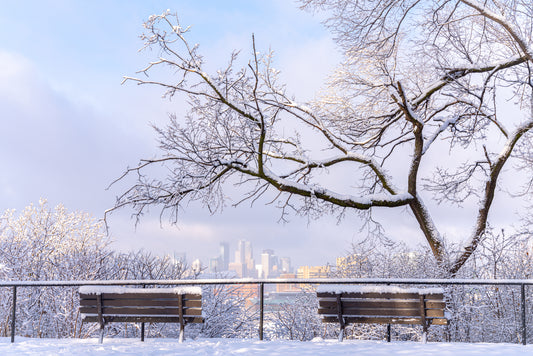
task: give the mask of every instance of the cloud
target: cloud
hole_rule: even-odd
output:
[[[52,204],[63,203],[71,209],[83,209],[100,217],[106,204],[112,204],[112,198],[103,203],[104,190],[112,178],[110,171],[117,165],[120,141],[125,140],[105,115],[100,115],[91,107],[81,102],[75,102],[53,89],[30,60],[19,54],[2,51],[0,55],[0,117],[2,117],[2,138],[0,142],[0,153],[4,170],[2,177],[1,208],[21,208],[29,203],[38,201],[40,197],[48,198]]]
[[[44,196],[51,204],[64,203],[69,210],[85,210],[99,218],[114,202],[114,197],[127,189],[127,182],[120,183],[106,191],[106,187],[128,167],[136,164],[140,158],[150,158],[159,153],[155,135],[149,124],[166,125],[169,112],[182,115],[188,107],[179,97],[172,101],[162,100],[160,88],[128,84],[120,86],[122,75],[132,75],[157,55],[157,51],[136,54],[142,42],[137,40],[142,20],[175,4],[171,2],[153,4],[134,1],[127,9],[110,3],[105,15],[93,24],[94,16],[102,13],[99,5],[87,2],[82,5],[73,2],[54,15],[54,26],[46,27],[48,6],[30,8],[25,15],[8,24],[18,36],[6,35],[12,49],[0,51],[0,114],[2,125],[0,144],[0,160],[2,167],[0,178],[0,209],[20,208]],[[226,208],[223,213],[212,216],[197,204],[190,204],[181,216],[177,228],[164,221],[162,229],[157,208],[146,215],[136,230],[127,208],[113,214],[109,219],[112,236],[121,249],[144,248],[163,253],[170,251],[187,251],[190,257],[207,258],[218,253],[218,242],[227,240],[234,247],[238,239],[252,240],[257,255],[262,249],[273,248],[280,256],[291,256],[297,263],[320,264],[330,262],[350,248],[350,241],[359,239],[360,219],[352,213],[337,226],[335,217],[326,217],[310,222],[305,218],[295,217],[287,224],[278,224],[280,211],[261,200],[251,208],[247,205]],[[233,48],[241,49],[245,65],[251,52],[251,34],[255,33],[257,48],[263,53],[271,47],[275,52],[274,67],[281,70],[282,81],[287,82],[289,92],[301,101],[311,100],[340,58],[328,34],[311,15],[298,11],[292,2],[279,0],[270,2],[248,2],[244,5],[221,5],[216,1],[203,2],[200,7],[196,1],[184,1],[177,10],[184,25],[193,24],[191,35],[208,61],[210,72],[225,65]],[[413,216],[401,210],[376,211],[386,222],[387,233],[396,239],[424,243]],[[458,209],[430,205],[438,225],[452,238],[464,238],[471,227],[472,217]],[[499,220],[510,214],[512,203],[498,195],[496,199],[501,208],[492,215]],[[353,185],[353,173],[342,171],[343,186]],[[39,27],[43,28],[42,41],[36,42],[34,36]],[[406,169],[405,161],[397,160],[398,169]]]

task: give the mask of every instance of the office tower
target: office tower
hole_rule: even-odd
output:
[[[246,262],[253,259],[253,252],[252,245],[250,241],[244,241],[244,261]]]
[[[253,256],[253,250],[252,245],[250,241],[245,241],[244,260],[244,265],[245,263],[247,273],[246,274],[247,277],[256,277],[255,272],[255,262]]]
[[[245,249],[246,241],[244,240],[239,240],[237,244],[237,248],[235,252],[235,262],[238,263],[245,264]]]
[[[219,248],[219,257],[221,262],[220,267],[221,271],[227,271],[229,266],[229,244],[226,242],[221,242]]]
[[[239,240],[237,244],[237,249],[235,252],[235,262],[231,263],[229,269],[235,271],[239,276],[244,277],[256,277],[255,268],[255,263],[253,257],[253,253],[252,242],[245,240]]]
[[[235,271],[238,277],[247,277],[247,269],[245,257],[246,257],[246,245],[247,241],[243,240],[239,240],[237,243],[237,248],[235,252],[235,261],[229,264],[229,270]]]
[[[265,249],[267,250],[263,250],[263,252],[261,255],[262,274],[261,278],[269,278],[272,274],[272,261],[272,257],[274,253],[274,251],[270,249]]]
[[[280,273],[291,273],[292,271],[290,260],[290,257],[281,257],[280,260]]]

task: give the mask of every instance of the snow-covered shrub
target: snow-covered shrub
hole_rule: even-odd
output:
[[[203,287],[203,299],[202,303],[203,313],[205,320],[204,324],[195,326],[191,325],[191,334],[196,326],[197,331],[200,336],[205,337],[246,338],[257,337],[257,330],[259,315],[257,304],[255,302],[254,293],[248,288],[244,288],[240,285],[210,285]]]
[[[452,316],[452,321],[449,332],[452,340],[468,342],[521,342],[521,292],[519,286],[457,286],[448,288],[450,309]],[[482,279],[530,279],[533,272],[533,263],[531,259],[531,234],[508,234],[503,231],[495,231],[489,228],[482,243],[473,257],[457,277],[461,278]],[[526,316],[532,315],[532,288],[526,286]],[[528,317],[527,326],[530,338],[533,326],[532,320]]]
[[[510,342],[515,343],[521,341],[521,305],[520,286],[458,286],[444,286],[450,323],[448,327],[438,326],[430,326],[428,340],[472,342]],[[344,262],[332,273],[331,277],[372,278],[443,278],[447,277],[433,260],[430,252],[425,248],[411,249],[403,244],[386,243],[376,239],[369,239],[353,246],[352,252],[345,257]],[[503,231],[498,233],[490,229],[476,252],[455,277],[473,279],[530,279],[533,272],[533,264],[530,254],[532,241],[530,235],[506,235]],[[386,326],[378,325],[353,325],[346,329],[346,336],[351,338],[382,339],[386,336]],[[393,339],[412,340],[419,339],[422,331],[420,326],[407,326],[393,325],[392,334]],[[527,308],[526,315],[531,315],[533,310],[532,297],[533,288],[526,287]],[[533,320],[527,318],[529,335],[533,335]]]
[[[28,281],[95,279],[105,278],[104,270],[109,258],[108,240],[103,232],[101,224],[86,214],[79,212],[68,212],[61,204],[53,209],[49,208],[45,200],[41,200],[37,206],[31,205],[27,207],[17,216],[13,210],[6,211],[1,217],[0,242],[0,262],[2,266],[1,276],[3,280]],[[77,288],[19,288],[17,295],[17,331],[20,335],[35,337],[73,337],[80,336],[81,330],[78,314]],[[3,303],[0,320],[0,334],[5,335],[9,328],[9,317],[11,306],[11,289],[5,288],[0,292]]]
[[[176,280],[188,278],[195,278],[196,276],[187,266],[184,261],[174,259],[169,256],[158,256],[142,250],[140,251],[133,251],[126,253],[111,253],[107,261],[105,268],[105,278],[115,280]],[[124,337],[140,337],[140,323],[111,323],[106,326],[106,337],[111,337],[115,336]],[[168,336],[175,337],[179,336],[179,326],[174,323],[145,323],[145,335],[152,337]],[[97,332],[98,325],[94,323],[85,326],[88,334]]]
[[[284,302],[279,304],[276,310],[268,314],[267,324],[269,322],[268,335],[270,339],[287,339],[292,340],[307,341],[317,337],[326,337],[325,332],[327,325],[322,323],[318,314],[317,315],[318,300],[314,291],[303,291],[290,297]]]
[[[134,279],[178,279],[194,277],[183,262],[141,251],[126,253],[115,253],[109,247],[109,241],[101,224],[87,214],[79,212],[69,212],[61,205],[51,209],[43,199],[37,206],[29,205],[18,216],[14,210],[8,210],[2,216],[0,222],[0,279],[5,280],[22,281]],[[78,287],[18,287],[17,292],[17,317],[16,334],[31,337],[85,337],[92,334],[98,327],[95,323],[82,325],[79,313]],[[0,335],[5,336],[9,335],[12,297],[12,288],[2,288],[0,292]],[[138,324],[110,324],[106,331],[108,335],[138,335]],[[148,332],[158,336],[167,332],[163,325],[148,325]]]

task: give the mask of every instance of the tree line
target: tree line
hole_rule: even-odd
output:
[[[113,251],[101,223],[82,212],[69,212],[61,205],[51,209],[44,200],[37,205],[30,205],[18,214],[12,210],[5,211],[0,220],[0,279],[10,281],[157,279],[185,279],[198,277],[197,271],[192,271],[184,261],[177,261],[165,256],[156,256],[141,250],[125,253]],[[450,322],[449,327],[433,326],[429,329],[429,340],[437,341],[492,342],[520,342],[520,291],[518,287],[452,286],[445,289]],[[18,288],[16,335],[32,337],[86,338],[97,333],[98,325],[83,324],[78,312],[79,302],[77,288],[69,287]],[[441,269],[427,246],[411,248],[404,244],[380,238],[369,238],[354,244],[345,257],[345,262],[332,270],[330,277],[361,278],[436,278],[441,277]],[[203,312],[206,323],[189,325],[185,330],[190,337],[215,337],[248,338],[257,337],[259,316],[256,297],[249,291],[243,291],[237,286],[212,285],[203,287]],[[532,242],[530,233],[509,234],[501,230],[489,229],[479,247],[457,277],[492,279],[528,279],[533,275]],[[337,338],[338,325],[321,323],[317,310],[317,297],[310,286],[280,303],[265,315],[265,339],[280,339],[310,340],[316,337]],[[9,336],[12,296],[11,288],[1,288],[0,293],[0,335]],[[385,333],[383,326],[360,325],[347,328],[347,338],[382,338]],[[139,324],[112,323],[105,328],[108,336],[139,337]],[[149,324],[148,329],[149,337],[174,337],[178,335],[178,326],[171,324]],[[396,339],[417,340],[421,334],[421,328],[416,326],[394,326],[393,334]],[[527,290],[528,316],[533,310],[533,291]],[[529,337],[533,337],[533,320],[528,318]]]

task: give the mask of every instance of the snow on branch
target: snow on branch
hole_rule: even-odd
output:
[[[505,30],[513,39],[520,48],[522,52],[528,60],[533,62],[533,51],[528,45],[526,41],[504,16],[498,14],[492,11],[482,4],[476,1],[472,0],[459,0],[463,3],[477,10],[480,14],[489,19],[492,20],[502,26]]]
[[[171,116],[167,127],[155,127],[163,157],[139,162],[138,166],[127,170],[118,180],[135,179],[134,183],[118,198],[114,209],[130,205],[138,218],[151,206],[172,211],[174,218],[185,202],[198,201],[212,213],[223,208],[229,198],[224,191],[227,184],[239,187],[238,203],[268,197],[268,202],[276,201],[284,213],[287,208],[302,214],[334,212],[343,217],[346,208],[369,212],[372,207],[406,207],[413,215],[438,263],[454,275],[475,249],[487,225],[487,219],[501,171],[521,136],[530,129],[524,110],[530,107],[531,75],[531,11],[525,2],[502,1],[498,9],[492,1],[483,6],[475,0],[460,0],[456,2],[406,1],[366,1],[304,0],[304,8],[327,9],[330,19],[326,21],[346,59],[330,80],[326,94],[311,103],[299,103],[280,81],[280,72],[273,67],[273,52],[260,53],[252,36],[251,53],[243,66],[241,54],[233,51],[225,67],[212,74],[207,73],[199,46],[188,43],[189,28],[168,12],[150,18],[145,24],[144,47],[156,47],[159,56],[139,72],[140,78],[126,76],[124,82],[160,86],[168,98],[180,93],[187,97],[190,109],[184,117]],[[461,256],[447,256],[446,242],[435,224],[428,204],[422,200],[431,199],[459,204],[468,199],[480,199],[474,236]],[[435,145],[434,150],[444,150],[439,160],[429,159],[428,150]],[[516,101],[519,115],[510,115],[505,105]],[[454,154],[464,149],[469,160],[463,164]],[[169,70],[173,75],[157,78],[161,68]],[[422,184],[430,177],[439,184]],[[508,142],[502,152],[497,142]],[[481,184],[476,180],[480,175],[485,178]],[[349,171],[349,184],[343,171]]]

